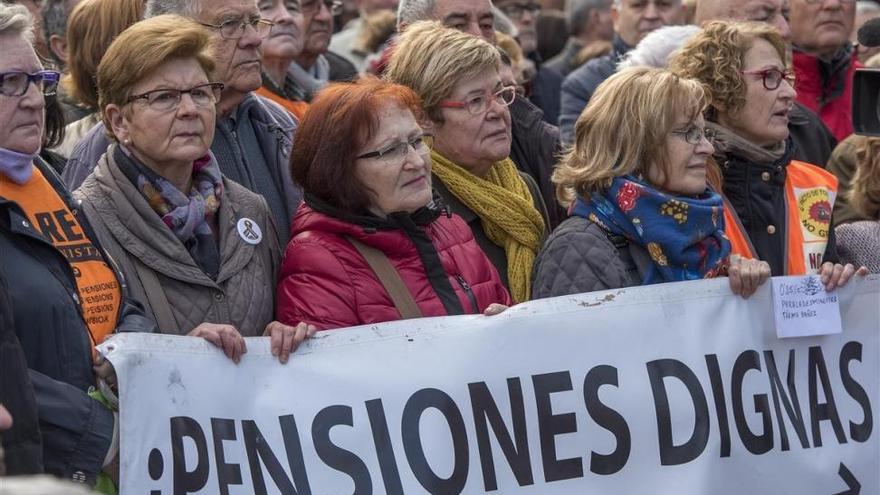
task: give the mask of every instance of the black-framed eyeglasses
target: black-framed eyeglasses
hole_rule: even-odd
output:
[[[340,0],[304,0],[300,2],[300,7],[302,14],[307,16],[312,15],[318,12],[322,4],[327,8],[331,15],[335,16],[341,14],[343,10],[343,2]]]
[[[201,25],[212,29],[218,32],[223,39],[232,40],[242,38],[248,27],[251,27],[260,38],[266,38],[275,22],[255,16],[244,19],[231,19],[218,24],[200,23]]]
[[[709,128],[700,128],[694,125],[692,125],[685,129],[677,130],[673,130],[671,134],[682,136],[687,143],[695,146],[700,144],[702,138],[704,138],[711,144],[713,144],[715,139],[716,134],[714,130]]]
[[[517,19],[521,18],[523,14],[527,12],[535,16],[540,12],[542,8],[540,3],[534,2],[526,2],[522,3],[511,3],[499,7],[507,16],[513,19]]]
[[[421,134],[409,140],[395,143],[385,147],[380,150],[365,153],[356,157],[356,159],[366,159],[377,158],[389,165],[395,165],[401,163],[409,153],[411,147],[418,155],[424,155],[429,154],[433,146],[433,136],[429,134]]]
[[[56,71],[46,70],[42,70],[34,73],[28,73],[21,71],[12,71],[0,73],[0,94],[10,97],[15,97],[24,95],[27,91],[30,84],[33,83],[42,94],[46,96],[50,96],[55,94],[57,89],[57,85],[60,79],[60,73]]]
[[[220,98],[221,93],[224,87],[224,83],[214,82],[203,84],[185,90],[175,89],[158,89],[136,95],[133,95],[127,98],[127,103],[138,102],[145,102],[151,109],[162,112],[166,112],[176,109],[179,105],[184,94],[189,94],[194,104],[199,107],[206,108],[213,107]]]
[[[506,86],[497,91],[489,97],[485,94],[473,96],[463,101],[458,101],[446,100],[439,103],[440,108],[464,108],[473,115],[480,115],[486,112],[489,108],[491,102],[494,101],[506,107],[512,104],[516,97],[516,87],[512,86]]]
[[[741,71],[741,74],[746,75],[761,75],[763,87],[768,90],[777,90],[781,84],[782,80],[784,80],[792,87],[794,87],[796,80],[795,71],[788,69],[784,71],[775,68],[771,68],[767,69],[746,71]]]

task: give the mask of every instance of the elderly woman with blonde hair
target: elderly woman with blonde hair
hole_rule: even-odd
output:
[[[501,59],[497,49],[482,39],[447,28],[436,22],[418,22],[409,26],[400,37],[390,61],[386,74],[386,79],[412,88],[422,100],[427,119],[422,125],[434,135],[434,147],[431,154],[434,186],[449,209],[467,222],[481,248],[495,266],[516,303],[530,299],[531,275],[535,258],[545,236],[547,214],[537,186],[530,177],[519,172],[509,157],[511,145],[511,118],[507,107],[515,100],[516,92],[514,87],[504,85],[499,74]]]
[[[214,68],[209,31],[191,20],[172,15],[161,15],[133,24],[114,40],[98,67],[97,80],[103,121],[114,142],[76,193],[99,238],[124,271],[131,291],[143,302],[162,333],[199,336],[216,345],[237,362],[246,349],[243,336],[271,335],[273,352],[285,362],[290,351],[310,333],[306,325],[293,328],[274,321],[274,288],[281,256],[279,242],[265,198],[224,177],[210,148],[214,135],[217,102],[224,85],[208,78]]]
[[[819,167],[794,158],[795,149],[789,130],[789,115],[795,104],[794,71],[790,69],[786,43],[776,29],[764,23],[748,22],[711,22],[683,46],[670,60],[670,69],[679,76],[697,80],[707,89],[710,106],[707,112],[707,127],[716,133],[715,159],[721,166],[727,233],[735,253],[768,261],[773,275],[819,274],[828,291],[843,285],[858,271],[853,265],[839,263],[831,212],[838,192],[838,181],[832,174]]]
[[[724,233],[723,200],[708,182],[713,136],[701,115],[707,103],[704,90],[697,81],[681,78],[661,69],[638,67],[620,71],[601,85],[576,123],[576,142],[558,166],[553,176],[560,202],[570,205],[571,217],[554,230],[537,259],[533,289],[533,297],[547,297],[640,285],[701,279],[729,275],[732,291],[749,297],[770,275],[767,263],[730,256],[731,246]]]

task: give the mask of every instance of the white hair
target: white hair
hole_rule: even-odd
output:
[[[436,3],[436,0],[400,0],[397,13],[397,28],[399,32],[402,28],[415,22],[429,20],[433,20]]]
[[[30,43],[33,43],[34,37],[34,20],[27,8],[18,4],[8,4],[0,1],[0,36],[20,36]]]
[[[681,47],[692,37],[701,31],[698,26],[690,25],[681,25],[679,26],[666,26],[656,29],[645,36],[618,64],[617,71],[627,68],[643,66],[658,68],[666,68],[671,54]]]

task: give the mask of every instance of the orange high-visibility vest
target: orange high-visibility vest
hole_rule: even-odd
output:
[[[818,274],[827,245],[831,226],[831,214],[837,193],[838,181],[833,174],[816,166],[798,161],[791,161],[786,168],[785,195],[786,222],[785,235],[785,275]],[[724,215],[725,219],[725,231],[731,243],[732,252],[747,258],[758,258],[748,236],[744,231],[738,216],[730,204],[725,201]]]

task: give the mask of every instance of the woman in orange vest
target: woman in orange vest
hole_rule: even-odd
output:
[[[307,95],[294,81],[288,73],[288,68],[295,58],[302,50],[305,38],[304,19],[299,7],[299,1],[267,0],[259,3],[262,17],[273,22],[274,24],[267,38],[262,42],[263,54],[262,86],[256,93],[270,99],[281,105],[300,121],[309,105],[305,100]]]
[[[726,232],[735,254],[768,261],[772,275],[820,274],[828,290],[845,284],[856,272],[854,266],[839,264],[831,215],[837,191],[837,179],[830,173],[817,166],[791,159],[794,151],[788,128],[789,112],[795,103],[794,72],[789,69],[785,41],[775,29],[763,23],[738,23],[712,22],[686,44],[670,62],[670,69],[680,76],[700,80],[709,92],[712,102],[707,114],[707,126],[715,132],[715,159],[721,167],[725,205]]]

